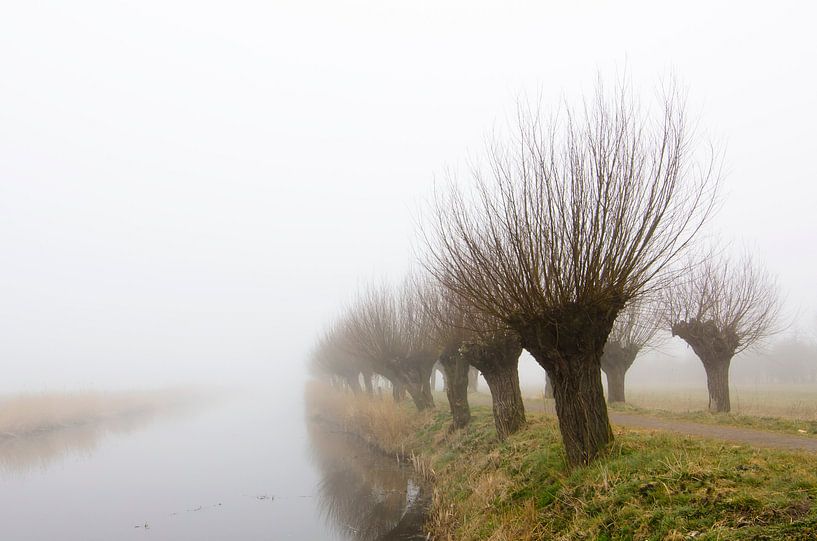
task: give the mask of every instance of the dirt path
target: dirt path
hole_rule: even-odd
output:
[[[621,413],[610,411],[610,419],[612,424],[631,428],[666,431],[710,439],[715,439],[761,447],[778,449],[817,452],[817,439],[748,428],[713,425],[634,414]]]

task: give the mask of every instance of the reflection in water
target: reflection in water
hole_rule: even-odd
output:
[[[419,503],[420,489],[413,481],[410,470],[399,465],[396,460],[374,452],[356,437],[332,429],[316,422],[308,422],[313,459],[323,475],[319,488],[320,504],[327,523],[343,538],[359,541],[394,539],[397,531],[409,533],[399,535],[401,539],[426,539],[418,533],[422,525],[422,514],[407,513],[414,505]],[[409,515],[415,516],[414,524],[406,525],[404,518]]]
[[[150,423],[161,410],[154,408],[146,408],[103,419],[95,419],[88,422],[33,431],[18,435],[7,433],[0,434],[0,473],[24,473],[36,469],[44,469],[56,460],[69,454],[90,455],[105,436],[118,433],[127,433],[141,428]]]

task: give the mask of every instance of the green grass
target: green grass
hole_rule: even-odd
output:
[[[472,426],[452,434],[447,431],[451,420],[444,401],[439,400],[436,412],[417,414],[408,403],[397,405],[388,400],[367,400],[321,392],[323,402],[332,397],[331,413],[351,429],[360,431],[370,442],[388,441],[411,455],[416,468],[433,483],[434,495],[427,527],[436,540],[510,541],[547,540],[817,540],[817,455],[762,449],[665,433],[615,428],[615,443],[591,466],[568,470],[555,417],[530,411],[526,428],[501,443],[496,440],[490,406],[474,405]]]
[[[590,466],[568,471],[555,420],[534,413],[525,429],[502,443],[497,443],[489,410],[477,406],[471,428],[451,436],[446,433],[447,416],[442,407],[411,443],[435,471],[435,503],[429,526],[438,539],[474,540],[579,539],[636,539],[640,540],[689,539],[817,539],[817,511],[812,504],[817,495],[817,456],[764,450],[670,435],[618,429],[615,442],[607,455]]]

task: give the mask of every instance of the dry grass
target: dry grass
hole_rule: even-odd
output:
[[[376,395],[371,397],[364,394],[357,395],[341,392],[322,382],[311,381],[307,384],[305,393],[307,412],[310,416],[318,418],[333,424],[346,431],[356,434],[385,451],[409,458],[413,450],[405,445],[420,427],[429,417],[417,414],[409,403],[396,404],[390,396]]]
[[[732,414],[756,417],[774,417],[792,420],[817,421],[817,386],[813,385],[764,385],[748,386],[734,385],[730,387]],[[650,410],[659,410],[680,413],[708,411],[708,395],[705,385],[695,387],[645,387],[627,386],[627,401],[629,405]],[[556,414],[553,400],[543,400],[541,389],[531,388],[523,388],[523,394],[526,406],[530,411]],[[485,392],[481,392],[476,395],[468,395],[471,402],[480,405],[490,404],[490,395]]]
[[[796,420],[817,421],[817,385],[764,385],[762,386],[731,386],[731,402],[733,414],[763,417],[777,417]],[[635,388],[627,390],[628,402],[639,407],[679,412],[701,411],[708,409],[708,395],[705,387],[698,388]]]
[[[170,390],[135,392],[55,392],[22,394],[0,397],[0,435],[16,436],[62,428],[74,427],[108,420],[130,414],[147,413],[181,403],[191,398],[195,393],[190,390],[174,389]]]

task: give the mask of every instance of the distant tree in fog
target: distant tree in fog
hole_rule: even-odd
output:
[[[607,339],[601,359],[601,368],[607,377],[608,397],[608,403],[625,402],[625,377],[627,372],[640,352],[654,340],[661,323],[655,308],[650,304],[640,299],[631,303],[620,312]]]
[[[441,348],[440,361],[445,370],[447,384],[446,391],[454,420],[451,428],[462,428],[471,420],[467,396],[473,367],[478,369],[486,380],[492,396],[493,412],[498,438],[502,441],[525,424],[525,413],[518,379],[518,360],[522,350],[518,338],[513,332],[497,330],[496,322],[486,324],[485,318],[474,317],[473,313],[466,310],[449,291],[430,281],[417,289],[424,292],[421,296],[436,328],[435,336]]]
[[[406,389],[419,411],[434,406],[430,385],[431,372],[437,359],[430,329],[430,323],[419,300],[408,284],[397,290],[384,285],[370,287],[362,292],[345,314],[341,323],[348,338],[347,346],[352,354],[366,361],[374,372],[386,378],[391,382],[397,397],[401,389]]]
[[[468,394],[470,364],[460,351],[463,343],[474,334],[466,328],[465,315],[456,304],[451,302],[450,293],[428,280],[425,280],[415,286],[425,310],[432,324],[431,335],[438,348],[439,362],[445,376],[445,390],[452,418],[451,430],[462,429],[469,424],[471,417]]]
[[[711,212],[718,179],[714,158],[696,164],[682,102],[677,92],[670,91],[656,116],[639,107],[624,85],[610,96],[599,85],[595,98],[575,109],[565,105],[550,119],[521,108],[512,140],[494,142],[487,151],[486,168],[474,167],[475,188],[468,192],[454,186],[436,196],[430,212],[430,223],[423,232],[426,249],[425,264],[430,273],[467,308],[497,323],[494,345],[505,343],[508,360],[525,348],[548,373],[553,383],[559,426],[570,465],[587,464],[613,440],[600,375],[600,358],[617,314],[633,299],[654,287],[656,277],[685,250]]]
[[[326,376],[332,379],[341,381],[356,394],[361,393],[360,378],[362,374],[367,393],[372,394],[372,373],[367,363],[354,356],[343,343],[346,338],[342,335],[343,331],[335,328],[330,328],[319,338],[311,353],[310,360],[310,367],[313,374]]]
[[[780,300],[776,281],[763,269],[753,262],[748,253],[739,258],[708,256],[702,263],[692,266],[688,274],[680,276],[673,287],[663,294],[664,317],[673,335],[681,338],[690,346],[702,362],[706,372],[709,397],[709,410],[716,412],[727,412],[731,410],[729,387],[729,371],[732,358],[738,353],[758,343],[778,330],[776,324],[780,309]]]

